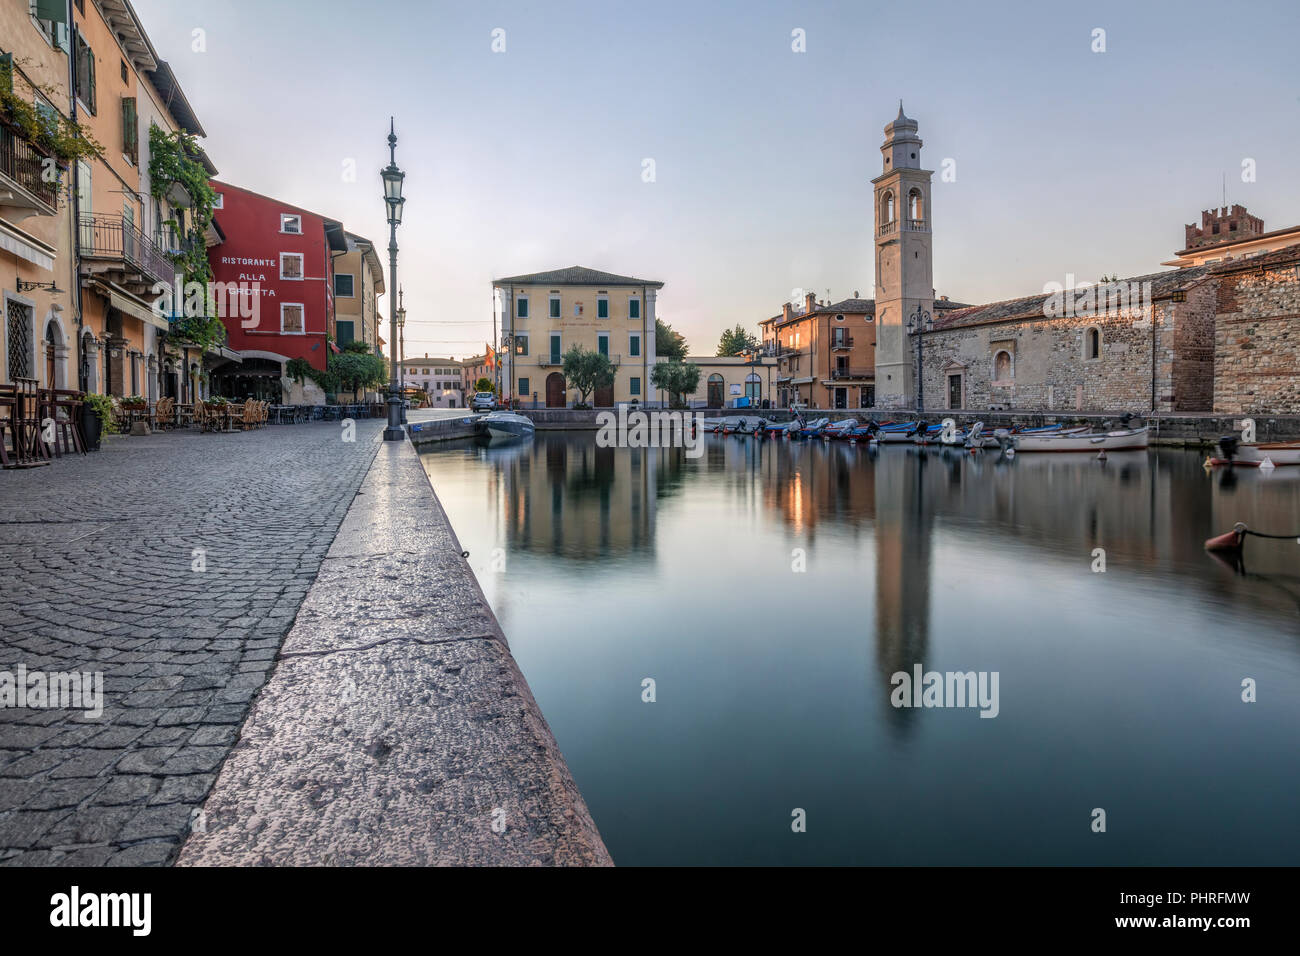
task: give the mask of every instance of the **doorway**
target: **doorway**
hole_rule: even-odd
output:
[[[963,406],[962,402],[963,398],[962,393],[962,376],[959,374],[950,374],[948,377],[948,407],[951,409],[961,409]]]
[[[709,376],[707,383],[707,403],[709,408],[722,408],[724,404],[724,380],[722,375],[715,373]]]
[[[545,385],[546,389],[546,408],[566,408],[566,383],[563,374],[559,372],[552,372],[547,377]]]

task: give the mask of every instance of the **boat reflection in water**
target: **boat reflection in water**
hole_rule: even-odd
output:
[[[600,449],[591,433],[544,433],[511,448],[451,447],[424,454],[425,465],[616,861],[623,863],[1152,864],[1283,863],[1300,851],[1289,802],[1300,783],[1293,738],[1300,721],[1300,646],[1295,543],[1250,541],[1243,575],[1206,556],[1201,543],[1241,520],[1260,530],[1298,530],[1300,470],[1202,469],[1203,455],[1183,451],[1111,452],[1109,459],[885,446],[707,437],[704,457],[688,460],[680,449]],[[994,720],[971,708],[894,707],[890,700],[894,674],[926,671],[999,674],[1000,707]],[[1242,703],[1241,682],[1249,676],[1261,686],[1258,703]],[[1109,833],[1090,831],[1095,807],[1108,811]],[[807,812],[807,833],[789,830],[794,808]]]

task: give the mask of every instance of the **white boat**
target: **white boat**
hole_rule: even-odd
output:
[[[1228,441],[1225,439],[1220,442],[1225,457],[1211,459],[1212,464],[1236,464],[1251,467],[1259,467],[1267,458],[1274,466],[1291,465],[1300,465],[1300,441],[1260,443],[1250,443],[1232,442],[1230,449]]]
[[[1086,432],[1027,435],[1010,435],[1011,445],[1018,452],[1087,452],[1139,450],[1148,448],[1148,428],[1144,426],[1140,428],[1122,429],[1101,433]]]
[[[495,411],[475,419],[479,433],[487,435],[490,439],[505,440],[521,439],[533,436],[535,429],[533,421],[525,416],[505,411]]]
[[[824,439],[836,439],[848,437],[857,428],[859,424],[856,419],[844,419],[832,423],[825,428],[821,434]]]

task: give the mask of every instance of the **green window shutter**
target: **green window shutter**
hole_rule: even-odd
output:
[[[123,152],[134,160],[138,162],[138,131],[137,102],[134,97],[122,97],[123,139]]]
[[[49,21],[54,24],[67,24],[67,5],[66,0],[34,0],[33,7],[33,12],[37,19]]]

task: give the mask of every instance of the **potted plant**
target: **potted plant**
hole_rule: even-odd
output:
[[[80,424],[83,443],[87,450],[96,450],[100,448],[102,435],[114,433],[113,402],[108,396],[95,393],[87,393],[82,406]]]
[[[133,395],[121,399],[121,404],[123,408],[130,409],[141,409],[146,408],[148,403],[145,397],[137,395]]]

